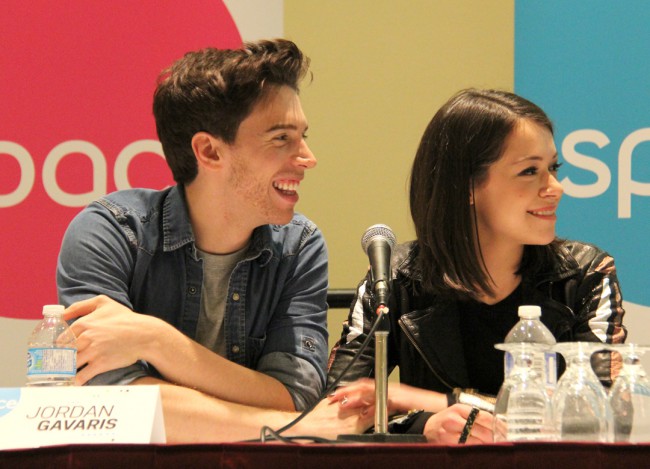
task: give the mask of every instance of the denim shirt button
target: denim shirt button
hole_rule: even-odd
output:
[[[189,286],[191,287],[188,287],[188,293],[192,295],[196,294],[197,292],[197,288],[193,286]]]
[[[232,350],[233,353],[239,353],[240,349],[238,345],[233,345],[231,350]]]
[[[239,301],[240,297],[239,293],[235,293],[237,292],[233,293],[232,297],[233,301]]]

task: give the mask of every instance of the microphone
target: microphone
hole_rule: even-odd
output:
[[[389,286],[390,274],[390,262],[392,249],[396,242],[396,238],[390,227],[382,224],[377,224],[368,228],[362,237],[361,242],[362,249],[368,256],[370,261],[371,281],[371,288],[377,303],[377,311],[387,307],[390,294]]]

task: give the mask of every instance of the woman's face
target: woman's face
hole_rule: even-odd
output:
[[[474,189],[473,196],[477,218],[479,239],[483,249],[498,246],[510,247],[527,245],[544,245],[549,243],[555,238],[556,209],[564,191],[557,179],[558,162],[556,149],[551,131],[529,119],[521,119],[513,129],[505,142],[503,155],[489,167],[485,179]]]

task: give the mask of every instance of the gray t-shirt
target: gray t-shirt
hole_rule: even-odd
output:
[[[198,256],[203,260],[203,283],[199,316],[197,330],[196,341],[221,356],[226,357],[226,345],[224,325],[224,321],[226,302],[230,277],[233,270],[237,264],[245,255],[247,247],[233,253],[221,255],[207,253],[197,249]]]

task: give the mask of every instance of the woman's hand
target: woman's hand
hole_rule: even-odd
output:
[[[458,444],[471,412],[473,408],[464,404],[456,404],[446,409],[437,413],[430,418],[425,425],[424,434],[428,442],[442,444]],[[469,433],[465,442],[467,444],[478,444],[493,443],[493,438],[492,426],[493,424],[493,416],[488,412],[479,410],[474,419],[473,425],[469,426]]]
[[[339,388],[327,397],[330,403],[339,403],[341,407],[345,407],[351,409],[373,406],[375,401],[375,383],[373,379],[363,378],[353,383]]]
[[[421,409],[433,412],[439,412],[447,407],[447,398],[444,394],[398,383],[388,383],[387,405],[389,414],[404,413],[414,409]],[[337,402],[343,407],[352,409],[364,407],[374,407],[375,401],[375,380],[363,378],[351,384],[340,388],[329,396],[329,402]]]
[[[336,439],[338,435],[347,434],[362,434],[374,424],[374,417],[373,406],[367,407],[361,406],[353,408],[349,407],[342,407],[332,402],[325,399],[318,404],[312,412],[311,412],[293,428],[286,433],[289,435],[293,434],[306,435],[316,435],[330,439]]]

